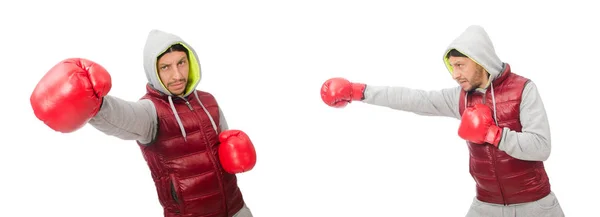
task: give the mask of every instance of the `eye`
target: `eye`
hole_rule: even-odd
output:
[[[160,70],[167,70],[168,68],[168,66],[164,66],[160,67]]]
[[[186,63],[185,62],[187,61],[183,60],[179,62],[178,61],[178,65],[182,65]]]

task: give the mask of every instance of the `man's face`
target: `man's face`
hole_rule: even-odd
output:
[[[453,68],[453,79],[456,80],[463,90],[468,91],[478,88],[483,88],[487,83],[488,78],[487,73],[482,67],[473,61],[469,58],[465,57],[455,57],[451,56],[448,60]]]
[[[165,54],[158,60],[157,65],[159,76],[162,82],[171,93],[177,95],[182,95],[186,89],[189,70],[189,65],[186,53],[179,51],[174,51]]]

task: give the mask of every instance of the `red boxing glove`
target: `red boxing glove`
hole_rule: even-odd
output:
[[[485,105],[481,104],[477,104],[464,110],[461,120],[461,123],[459,127],[458,134],[461,138],[477,144],[489,143],[497,147],[500,141],[502,134],[502,128],[495,125],[492,116],[492,112],[490,108]]]
[[[254,147],[248,135],[243,132],[239,130],[227,130],[220,133],[219,138],[221,143],[219,147],[219,155],[220,161],[224,170],[229,173],[233,174],[245,172],[251,170],[255,166],[256,162],[256,152]]]
[[[34,89],[30,97],[30,102],[36,117],[52,129],[64,133],[70,133],[84,126],[91,118],[95,116],[100,109],[102,102],[102,98],[111,90],[111,78],[107,70],[100,65],[89,60],[78,58],[70,58],[62,61],[51,68],[41,79]]]
[[[364,97],[364,91],[367,85],[359,83],[350,83],[347,79],[341,78],[331,78],[324,82],[321,89],[321,97],[324,103],[331,107],[340,108],[344,107],[352,101],[361,101]]]

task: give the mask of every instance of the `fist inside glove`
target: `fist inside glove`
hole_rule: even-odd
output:
[[[91,118],[95,116],[100,109],[102,102],[102,98],[111,90],[111,78],[107,70],[100,65],[92,61],[80,58],[69,58],[58,63],[49,70],[40,80],[33,91],[30,97],[30,102],[34,113],[37,118],[42,121],[53,130],[65,133],[72,132],[84,126]]]
[[[364,96],[363,93],[366,87],[366,84],[356,83],[352,83],[346,79],[342,78],[331,78],[324,82],[321,89],[321,97],[324,103],[331,107],[340,108],[344,107],[352,101],[358,101],[362,100]]]
[[[255,166],[256,162],[256,152],[254,147],[249,137],[243,131],[237,130],[227,130],[222,132],[219,136],[220,144],[218,153],[223,169],[227,172],[233,174],[245,172],[251,170]]]
[[[469,107],[464,111],[461,119],[461,123],[459,127],[458,133],[460,137],[471,142],[479,144],[489,143],[497,147],[500,141],[502,134],[502,128],[496,126],[492,117],[492,110],[487,106],[483,104],[476,104],[476,105]]]

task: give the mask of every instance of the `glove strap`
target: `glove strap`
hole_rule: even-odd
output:
[[[352,83],[352,100],[357,101],[362,101],[364,98],[364,92],[366,88],[366,84],[358,83]]]
[[[495,146],[496,147],[498,147],[500,141],[502,136],[503,129],[495,125],[493,125],[488,128],[488,131],[485,138],[485,142],[489,143]]]

